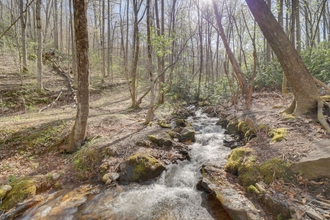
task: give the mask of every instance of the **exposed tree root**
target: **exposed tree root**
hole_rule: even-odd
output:
[[[314,82],[317,84],[322,87],[330,93],[330,89],[326,84],[319,80],[314,77],[313,78]]]
[[[324,128],[327,132],[329,135],[330,133],[330,129],[329,125],[326,120],[323,113],[323,100],[320,98],[318,101],[318,109],[317,116],[318,120],[320,123]]]

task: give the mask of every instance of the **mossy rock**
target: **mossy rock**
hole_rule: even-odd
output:
[[[229,121],[225,118],[220,118],[216,123],[216,125],[220,125],[222,128],[226,128],[229,123]]]
[[[237,127],[238,127],[238,131],[242,132],[244,134],[250,130],[250,126],[244,121],[239,121]]]
[[[289,170],[290,164],[280,159],[276,158],[271,159],[259,165],[255,163],[257,158],[253,155],[253,151],[249,148],[241,147],[242,148],[237,148],[232,151],[225,166],[225,170],[230,173],[238,176],[238,181],[242,186],[247,187],[256,183],[260,181],[263,181],[268,184],[272,182],[277,179],[283,179],[286,181],[291,181],[291,171]]]
[[[295,116],[292,114],[288,114],[284,112],[282,115],[284,120],[291,120],[295,119]]]
[[[150,147],[151,145],[151,141],[147,140],[140,140],[136,141],[135,145],[145,147]]]
[[[142,153],[137,153],[129,157],[123,162],[119,165],[121,171],[120,176],[120,180],[124,182],[143,182],[157,177],[165,170],[165,166],[160,162],[156,159],[150,155]]]
[[[238,181],[242,186],[247,187],[251,185],[253,185],[257,182],[262,179],[262,177],[259,171],[259,167],[255,164],[256,157],[255,156],[252,156],[245,158],[243,163],[239,166],[238,173]]]
[[[195,137],[195,131],[193,127],[189,126],[185,127],[180,133],[180,142],[185,142],[189,141],[194,142],[196,140]]]
[[[184,119],[176,119],[175,124],[176,122],[176,126],[183,127],[187,126],[186,125],[186,123]]]
[[[4,186],[0,186],[0,201],[2,201],[10,191],[11,189],[12,191],[12,186],[8,185],[2,185]]]
[[[30,178],[22,178],[12,182],[11,186],[13,187],[11,191],[8,193],[0,207],[0,210],[8,210],[12,208],[17,204],[27,199],[32,197],[36,194],[37,188],[35,180],[34,180]]]
[[[164,146],[168,147],[172,146],[173,143],[172,140],[171,136],[167,133],[163,132],[164,133],[161,133],[157,135],[148,135],[148,140],[155,144],[159,146]]]
[[[252,194],[259,195],[261,193],[254,185],[250,185],[247,189],[248,192]]]
[[[238,127],[238,122],[234,120],[231,121],[227,124],[226,131],[227,134],[237,134],[239,132]]]
[[[83,180],[87,180],[95,168],[99,165],[101,159],[100,150],[96,147],[88,144],[80,148],[80,150],[76,152],[73,158],[73,164],[75,168],[78,172],[77,173],[78,177]],[[102,153],[107,153],[106,151]]]
[[[163,128],[171,128],[171,125],[169,124],[164,120],[159,120],[158,123],[159,126]]]
[[[234,175],[237,175],[238,173],[239,167],[242,165],[244,157],[248,156],[251,154],[252,150],[248,148],[241,147],[233,150],[231,152],[229,156],[227,164],[225,166],[225,170],[230,173]]]
[[[261,175],[265,183],[269,184],[270,183],[277,179],[283,179],[286,181],[291,181],[292,173],[289,168],[292,165],[288,162],[286,162],[278,158],[272,158],[259,166],[258,168]]]
[[[286,139],[287,131],[287,129],[285,128],[278,128],[274,129],[271,129],[268,134],[268,135],[271,139],[272,142],[277,142],[282,141]]]

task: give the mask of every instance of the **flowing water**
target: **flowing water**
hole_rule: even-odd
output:
[[[198,111],[192,120],[196,133],[196,143],[190,145],[191,150],[190,153],[191,161],[183,161],[171,166],[162,175],[158,181],[153,184],[149,185],[130,184],[129,186],[123,186],[117,187],[117,190],[109,189],[104,190],[94,193],[90,192],[94,189],[90,187],[83,187],[55,195],[49,200],[29,211],[21,219],[115,219],[126,220],[180,219],[199,220],[216,219],[230,219],[222,208],[220,203],[211,196],[203,192],[196,190],[196,185],[201,178],[200,169],[202,165],[214,161],[218,164],[225,165],[225,157],[230,153],[230,149],[223,147],[223,131],[220,126],[215,126],[217,118],[210,118]]]

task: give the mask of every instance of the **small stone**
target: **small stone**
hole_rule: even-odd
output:
[[[111,146],[106,148],[105,147],[102,151],[102,155],[103,154],[110,157],[113,156],[117,155],[118,154],[117,149],[115,146]]]
[[[111,173],[105,173],[107,174],[103,175],[102,180],[106,185],[110,180],[111,183],[110,174]]]
[[[0,200],[4,200],[2,199],[8,194],[11,189],[12,191],[12,187],[9,185],[4,185],[0,187]]]
[[[100,166],[100,171],[101,173],[105,173],[108,169],[109,167],[109,163],[107,161],[103,162]]]
[[[107,174],[103,175],[102,180],[105,184],[110,184],[110,183],[118,180],[120,176],[119,173],[105,173]]]
[[[120,175],[119,173],[110,173],[110,179],[113,181],[117,181],[119,179]]]
[[[186,123],[184,119],[177,119],[176,122],[176,126],[183,127],[187,126],[186,125]]]
[[[58,180],[59,179],[61,175],[57,173],[53,173],[52,176],[53,181],[54,180]]]

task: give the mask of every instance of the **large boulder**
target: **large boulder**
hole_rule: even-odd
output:
[[[314,147],[315,150],[309,153],[307,157],[302,158],[299,162],[296,163],[291,166],[291,170],[294,172],[302,174],[303,177],[312,180],[318,179],[324,177],[330,178],[330,174],[329,170],[330,164],[330,139],[327,139],[316,142],[313,143]]]
[[[119,167],[121,172],[120,173],[120,181],[127,182],[143,182],[157,177],[165,170],[165,166],[159,161],[152,156],[148,154],[142,153],[137,153],[125,159],[125,161],[120,164]]]

